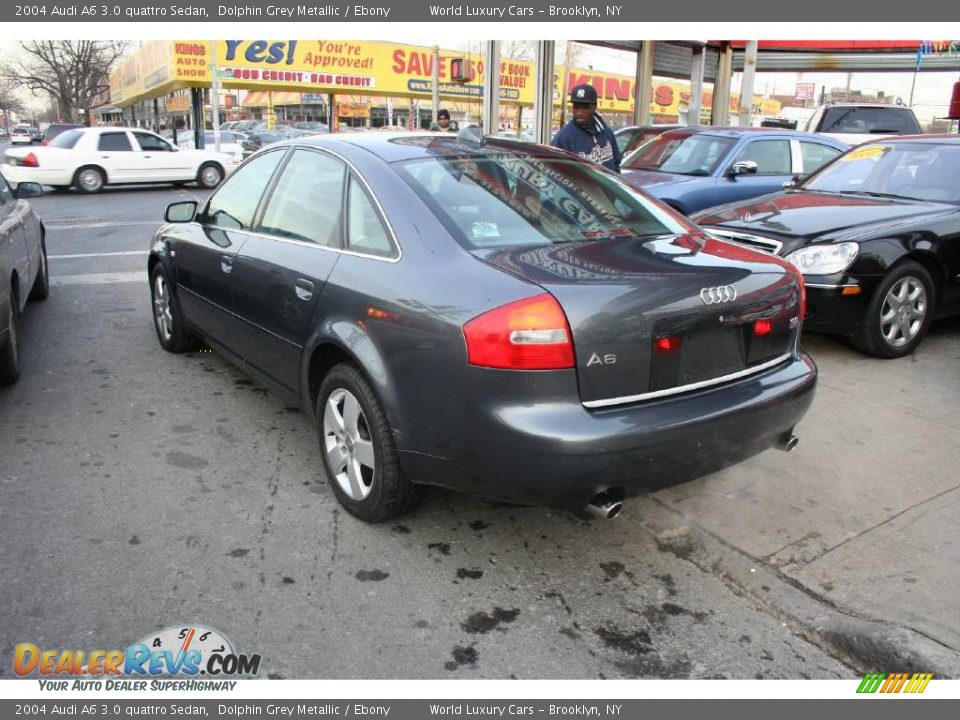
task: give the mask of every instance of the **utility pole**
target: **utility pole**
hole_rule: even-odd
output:
[[[217,62],[217,41],[213,39],[210,43],[211,53],[211,72],[212,82],[211,91],[212,121],[212,127],[214,135],[214,148],[216,152],[220,152],[221,148],[221,138],[219,116],[219,97],[220,85]]]
[[[440,109],[439,90],[439,82],[440,74],[439,67],[440,59],[439,46],[433,45],[432,80],[432,121],[435,125],[438,121],[438,114]]]

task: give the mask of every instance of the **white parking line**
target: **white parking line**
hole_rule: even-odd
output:
[[[51,283],[55,285],[111,284],[116,283],[138,282],[147,283],[147,275],[145,270],[134,272],[98,273],[75,275],[55,276],[51,277]]]
[[[47,255],[48,259],[68,259],[94,257],[123,256],[138,255],[148,255],[149,251],[140,250],[136,251],[123,251],[99,253],[73,254]]]
[[[58,224],[54,221],[44,222],[44,225],[47,230],[65,230],[134,226],[149,226],[158,227],[163,224],[163,220],[157,220],[153,221],[133,221],[111,222],[75,223],[68,223]]]

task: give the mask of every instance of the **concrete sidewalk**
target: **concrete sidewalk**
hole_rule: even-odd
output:
[[[815,641],[829,645],[865,671],[886,672],[913,670],[960,678],[960,348],[960,319],[936,323],[918,352],[907,358],[887,362],[864,357],[839,340],[808,335],[803,343],[820,368],[820,385],[811,411],[796,430],[801,444],[789,454],[772,451],[713,476],[664,491],[643,500],[635,512],[662,537],[664,546],[717,573]]]

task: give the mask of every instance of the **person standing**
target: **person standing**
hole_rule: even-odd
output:
[[[437,114],[437,122],[432,124],[430,129],[433,131],[446,131],[453,132],[454,128],[451,124],[450,114],[448,110],[444,109],[440,109]]]
[[[582,84],[574,87],[571,91],[570,99],[573,117],[554,137],[551,144],[555,147],[572,152],[585,159],[601,165],[619,174],[621,157],[613,132],[596,111],[597,103],[597,93],[594,87],[588,84]]]

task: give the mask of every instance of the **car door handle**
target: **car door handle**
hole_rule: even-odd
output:
[[[297,278],[295,285],[295,290],[298,298],[305,301],[312,299],[315,286],[311,281],[301,278]]]
[[[233,261],[233,257],[226,255],[221,255],[221,268],[224,273],[229,273],[232,271]]]

